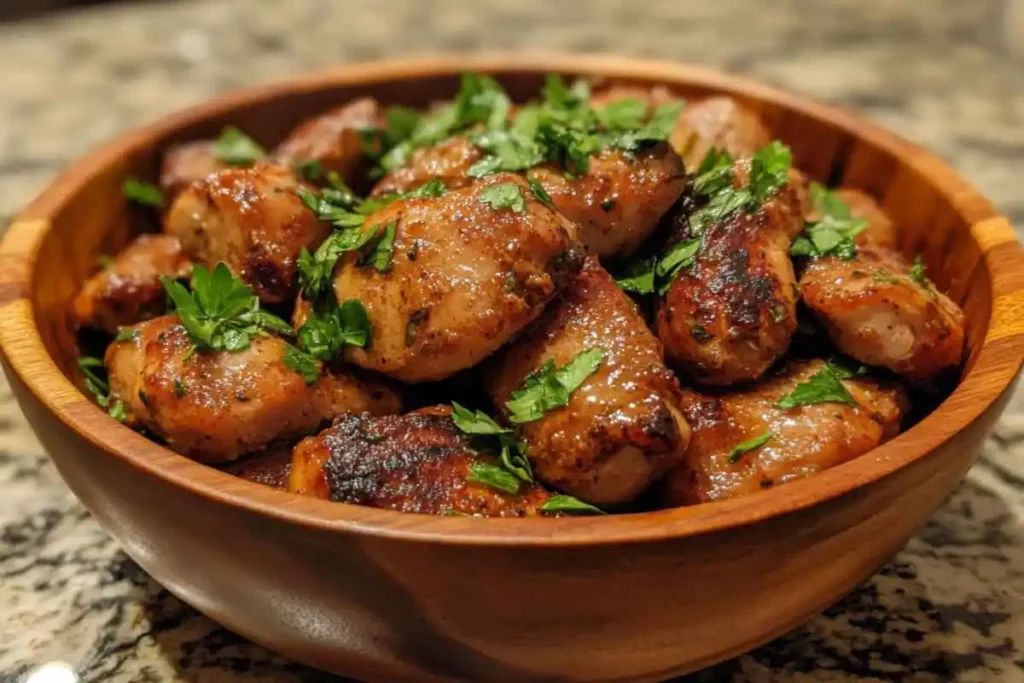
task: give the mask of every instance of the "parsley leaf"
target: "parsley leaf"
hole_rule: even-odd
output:
[[[478,438],[474,445],[487,451],[497,453],[501,467],[522,481],[533,483],[532,469],[527,456],[525,443],[516,441],[510,429],[503,427],[490,417],[481,411],[472,411],[453,401],[452,406],[452,419],[458,429],[466,434]]]
[[[509,208],[518,213],[525,211],[525,199],[520,186],[514,183],[501,183],[489,187],[482,191],[479,196],[479,201],[490,205],[492,209],[498,210],[504,208]]]
[[[481,462],[472,465],[465,481],[479,483],[511,495],[519,494],[521,479],[514,474],[499,466]]]
[[[602,515],[607,513],[599,508],[569,495],[563,494],[554,494],[539,508],[542,513],[550,514],[555,513],[576,514],[583,515]]]
[[[555,206],[551,197],[540,182],[534,178],[528,176],[527,181],[533,194],[537,200],[550,209],[554,210]]]
[[[307,299],[314,301],[327,295],[333,273],[338,260],[343,253],[360,249],[368,243],[376,236],[380,226],[376,225],[364,230],[362,224],[358,226],[334,231],[311,255],[305,248],[301,249],[297,262],[300,286]]]
[[[358,299],[349,299],[325,313],[312,313],[298,331],[297,336],[299,347],[314,358],[325,361],[333,360],[346,346],[368,347],[372,341],[372,327],[366,309]]]
[[[667,292],[675,278],[682,269],[692,265],[699,251],[701,243],[700,239],[682,240],[674,245],[659,260],[655,269],[655,274],[659,282],[658,287],[658,293],[663,295]]]
[[[752,158],[749,184],[755,200],[760,204],[769,200],[788,183],[788,173],[792,165],[792,154],[789,148],[780,141],[776,140],[756,151]]]
[[[926,275],[925,266],[921,255],[919,254],[915,256],[909,275],[910,279],[925,289],[930,289],[931,283]]]
[[[616,284],[625,291],[641,294],[650,294],[654,292],[657,258],[652,256],[644,259],[634,260],[626,269],[620,277],[615,280]]]
[[[159,208],[163,206],[165,201],[163,193],[159,187],[153,184],[130,177],[124,180],[122,188],[125,198],[130,202],[150,207]]]
[[[867,220],[855,218],[851,215],[850,209],[835,193],[828,190],[818,183],[812,183],[810,187],[810,195],[816,210],[821,217],[818,221],[807,225],[803,233],[795,238],[790,250],[791,255],[815,257],[832,256],[847,260],[853,259],[857,253],[855,237],[870,225]]]
[[[164,288],[193,343],[193,349],[201,351],[240,351],[249,347],[253,336],[265,334],[267,330],[286,334],[291,332],[290,326],[278,317],[261,310],[259,301],[250,288],[234,277],[224,263],[219,263],[212,273],[201,265],[194,266],[190,291],[178,281],[166,276],[161,278]]]
[[[856,401],[840,380],[849,377],[847,368],[830,363],[826,363],[820,370],[812,375],[804,382],[797,384],[793,391],[776,402],[776,407],[783,409],[788,409],[800,406],[832,402],[844,404],[854,407],[858,405]]]
[[[741,442],[731,449],[727,462],[730,464],[734,464],[740,460],[744,454],[761,447],[775,436],[770,430],[766,432]]]
[[[699,235],[712,224],[724,220],[736,211],[743,210],[749,213],[759,210],[762,204],[772,198],[788,181],[788,173],[792,160],[790,149],[778,140],[755,151],[751,164],[747,185],[739,188],[734,186],[734,161],[728,153],[710,149],[699,167],[694,187],[696,193],[707,198],[707,203],[691,215],[689,221],[691,231],[695,236]]]
[[[500,425],[492,418],[480,410],[472,411],[456,402],[452,402],[452,418],[457,428],[464,433],[474,435],[494,435],[509,434],[511,430]]]
[[[307,385],[315,383],[319,377],[320,371],[320,363],[312,356],[290,344],[285,344],[284,364],[293,371],[301,375]]]
[[[214,156],[221,162],[231,166],[249,167],[267,156],[265,150],[251,138],[237,128],[229,126],[224,128],[214,145]]]
[[[600,367],[605,355],[604,349],[596,346],[581,352],[562,367],[556,368],[553,360],[548,360],[535,372],[526,378],[521,388],[513,393],[506,404],[511,422],[518,424],[537,420],[550,410],[567,405],[572,393]]]
[[[398,222],[392,221],[385,227],[383,232],[374,242],[372,250],[369,252],[368,259],[379,272],[384,273],[388,272],[392,265],[394,241]]]
[[[138,329],[131,327],[122,327],[118,329],[116,336],[115,334],[114,342],[117,343],[129,341],[134,341],[138,339],[140,335],[140,331]]]
[[[103,361],[95,357],[83,356],[78,358],[78,366],[85,380],[86,389],[92,394],[99,406],[107,409],[109,415],[120,422],[124,422],[127,416],[122,401],[111,396],[108,383],[105,377],[100,375],[100,372],[106,373]]]
[[[396,201],[403,199],[438,197],[444,194],[447,189],[445,182],[438,178],[434,178],[414,189],[404,193],[392,193],[366,199],[359,203],[355,210],[360,214],[369,215],[387,206]]]

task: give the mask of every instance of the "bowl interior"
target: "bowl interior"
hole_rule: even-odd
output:
[[[120,185],[130,175],[154,181],[162,154],[172,143],[214,136],[226,125],[237,125],[270,149],[303,119],[358,96],[373,96],[385,103],[420,107],[455,94],[462,69],[485,70],[498,78],[516,101],[537,95],[548,71],[645,86],[664,85],[682,97],[693,98],[725,92],[756,110],[776,136],[791,146],[796,166],[821,183],[862,189],[876,198],[900,228],[900,247],[908,256],[923,255],[929,277],[965,309],[968,329],[965,373],[971,372],[988,331],[993,305],[993,280],[985,255],[990,247],[977,227],[992,221],[999,232],[1009,230],[1003,219],[996,217],[989,204],[943,164],[921,149],[844,112],[738,79],[689,67],[612,59],[571,58],[509,61],[505,58],[445,59],[346,68],[300,78],[288,83],[240,92],[175,115],[152,126],[125,135],[68,170],[51,188],[19,217],[18,223],[47,222],[49,228],[40,230],[35,258],[27,262],[27,295],[42,343],[63,374],[76,382],[77,341],[68,319],[69,302],[85,278],[96,271],[100,255],[115,253],[137,232],[146,229],[146,219],[126,206]],[[836,478],[832,493],[870,477],[865,475],[844,482]],[[1006,380],[978,411],[1005,389]],[[828,486],[807,497],[827,497]],[[258,486],[241,482],[240,492]],[[754,496],[776,495],[771,490]]]

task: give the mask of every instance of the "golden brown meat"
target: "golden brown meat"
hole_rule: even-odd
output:
[[[73,314],[77,325],[115,333],[120,326],[130,325],[163,313],[166,299],[160,277],[165,276],[181,280],[189,276],[192,266],[184,254],[177,238],[164,235],[142,235],[119,253],[111,264],[85,282],[73,303]]]
[[[751,493],[816,473],[850,460],[868,451],[898,434],[900,421],[907,407],[907,399],[902,389],[861,377],[841,381],[858,406],[834,402],[800,406],[787,409],[777,407],[777,402],[824,367],[823,361],[789,362],[776,373],[749,389],[716,395],[704,395],[684,389],[683,412],[694,431],[683,464],[664,479],[660,497],[665,506],[678,506],[724,499]],[[736,447],[745,442],[754,447],[734,455]],[[756,446],[757,441],[771,434],[762,445]]]
[[[894,223],[871,196],[862,191],[854,189],[839,189],[834,192],[849,208],[852,216],[868,220],[868,227],[856,235],[855,240],[858,246],[873,245],[890,249],[897,249],[897,230]]]
[[[793,237],[803,229],[803,222],[797,193],[789,185],[755,212],[736,211],[723,220],[712,223],[702,234],[700,249],[692,266],[682,269],[671,285],[657,313],[657,332],[671,361],[696,381],[709,386],[724,386],[757,378],[786,351],[796,326],[796,280],[789,252]]]
[[[225,471],[241,478],[273,488],[282,489],[287,489],[291,466],[291,449],[284,449],[269,453],[257,455],[233,462],[224,467]]]
[[[409,192],[436,178],[442,180],[449,189],[457,189],[473,183],[475,179],[468,175],[469,168],[483,157],[483,152],[463,136],[454,136],[434,146],[417,149],[411,156],[406,165],[389,173],[374,186],[370,196],[377,197],[383,195]]]
[[[757,114],[732,98],[724,96],[716,96],[686,105],[670,138],[670,145],[683,157],[687,169],[693,172],[697,169],[711,148],[725,151],[735,158],[746,158],[772,140],[771,135]]]
[[[353,252],[341,256],[333,284],[338,301],[357,298],[366,306],[372,326],[372,343],[368,349],[348,347],[345,358],[356,364],[409,382],[441,379],[476,364],[539,316],[544,307],[580,269],[583,253],[573,224],[535,199],[522,177],[510,174],[495,174],[464,188],[436,197],[398,200],[368,217],[365,229],[395,225],[391,265],[383,272]],[[496,208],[485,200],[492,188],[509,191],[523,203],[517,207]]]
[[[266,303],[278,303],[290,300],[296,293],[297,256],[303,247],[312,251],[327,237],[331,228],[305,206],[297,193],[299,185],[290,169],[268,164],[258,164],[252,168],[224,170],[195,182],[180,194],[172,205],[165,222],[164,231],[180,239],[187,253],[199,263],[211,269],[222,261]]]
[[[217,158],[215,152],[215,140],[200,140],[171,146],[164,155],[161,166],[159,182],[167,201],[171,201],[184,189],[193,182],[229,167]]]
[[[924,277],[922,271],[914,272],[899,253],[883,248],[866,246],[859,248],[856,258],[849,260],[830,257],[814,260],[807,267],[801,280],[801,289],[804,302],[823,324],[835,344],[845,353],[866,364],[885,367],[911,380],[925,382],[960,364],[965,342],[963,311]]]
[[[291,132],[272,154],[273,160],[281,165],[291,167],[303,162],[318,162],[324,172],[336,171],[348,184],[358,180],[359,173],[365,169],[368,160],[360,133],[364,130],[383,126],[385,122],[383,111],[377,101],[371,98],[360,98],[347,104],[306,120]]]
[[[600,367],[573,393],[567,406],[549,411],[538,420],[521,424],[518,432],[526,442],[534,471],[541,481],[595,505],[611,505],[629,502],[678,462],[689,439],[689,428],[678,410],[679,385],[664,364],[661,345],[650,331],[633,301],[619,289],[593,256],[589,256],[581,272],[530,330],[499,355],[487,384],[496,408],[508,418],[507,401],[529,376],[550,360],[560,368],[585,350],[599,346],[605,353]]]
[[[660,144],[632,154],[612,149],[605,149],[590,157],[588,172],[569,179],[562,168],[547,164],[531,169],[527,174],[537,181],[550,196],[557,210],[566,217],[580,225],[581,238],[591,252],[602,258],[622,258],[630,256],[650,234],[683,192],[686,182],[681,159],[668,144]]]
[[[311,385],[284,363],[286,343],[277,337],[255,337],[249,349],[238,352],[189,353],[192,343],[176,315],[169,315],[138,325],[136,338],[109,345],[105,359],[112,395],[123,402],[133,421],[166,440],[170,448],[199,461],[211,463],[232,461],[246,454],[260,451],[278,441],[300,437],[315,431],[320,424],[341,413],[368,411],[381,414],[400,411],[399,399],[391,390],[375,382],[340,373],[321,372],[320,377]]]
[[[338,417],[332,426],[316,436],[305,439],[294,449],[288,490],[316,498],[424,514],[460,514],[499,517],[536,516],[550,496],[541,486],[522,483],[518,493],[510,494],[467,479],[474,465],[495,463],[492,458],[475,450],[467,437],[456,428],[449,414],[439,410],[428,410],[409,414],[380,417],[350,414]]]

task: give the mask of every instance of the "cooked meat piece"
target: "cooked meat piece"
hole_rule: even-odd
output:
[[[200,140],[171,146],[163,156],[159,182],[167,201],[172,201],[183,190],[193,182],[230,167],[218,159],[215,154],[215,140]]]
[[[685,106],[670,139],[670,144],[683,157],[687,169],[693,172],[697,169],[711,148],[726,151],[735,158],[748,158],[759,148],[771,142],[772,137],[757,114],[730,97],[714,96]]]
[[[345,357],[355,364],[407,381],[441,379],[476,364],[540,315],[544,307],[579,270],[584,255],[573,224],[535,199],[522,177],[510,174],[493,174],[468,187],[436,197],[398,200],[368,217],[365,229],[395,225],[391,265],[383,272],[354,251],[343,255],[336,270],[334,285],[337,300],[359,299],[367,309],[372,326],[372,343],[368,349],[348,347]],[[520,207],[494,208],[483,193],[502,184],[524,203]]]
[[[681,159],[667,144],[659,144],[634,154],[612,149],[605,149],[591,157],[588,172],[569,179],[562,168],[548,164],[529,170],[528,175],[537,181],[550,196],[557,210],[581,226],[581,238],[591,252],[602,258],[623,258],[631,255],[650,234],[683,192],[686,182]]]
[[[777,407],[777,402],[824,367],[822,360],[787,363],[778,372],[748,389],[713,395],[704,395],[688,390],[683,391],[683,412],[694,431],[683,463],[666,477],[661,488],[661,498],[664,506],[677,506],[724,499],[751,493],[816,473],[850,460],[869,451],[897,434],[900,421],[908,406],[905,393],[899,387],[882,385],[865,377],[841,380],[858,406],[834,402],[801,406],[785,409]],[[764,444],[734,455],[734,449],[745,441],[751,445],[767,434],[772,435]]]
[[[165,232],[179,238],[188,254],[195,260],[211,269],[222,261],[266,303],[278,303],[290,300],[295,295],[298,254],[303,247],[313,250],[329,235],[330,227],[305,206],[297,193],[298,183],[290,169],[262,163],[250,168],[225,170],[196,181],[180,194],[171,207],[164,226]]]
[[[468,175],[469,168],[483,157],[483,152],[465,137],[456,136],[431,147],[420,148],[414,151],[406,165],[389,173],[374,186],[370,196],[377,197],[384,195],[409,192],[436,178],[442,180],[449,189],[457,189],[473,183],[475,179]]]
[[[277,441],[300,437],[315,431],[320,424],[343,412],[395,413],[400,409],[398,397],[385,386],[347,374],[322,372],[318,380],[310,386],[284,363],[286,343],[277,337],[255,337],[250,348],[239,352],[191,352],[192,342],[177,316],[169,315],[138,325],[136,339],[110,344],[105,357],[112,395],[123,402],[133,421],[166,440],[171,449],[205,463],[227,462],[264,449]]]
[[[273,488],[282,489],[287,489],[291,465],[291,449],[287,449],[251,457],[236,461],[224,467],[225,471],[241,478]]]
[[[272,154],[273,160],[281,165],[291,167],[303,162],[318,162],[325,172],[334,171],[350,184],[358,180],[359,173],[365,169],[368,159],[360,133],[369,128],[385,126],[385,119],[382,109],[376,100],[369,98],[361,98],[307,120],[294,129]]]
[[[873,245],[890,249],[897,249],[897,230],[894,223],[871,196],[862,191],[854,189],[840,189],[835,191],[839,199],[846,203],[854,217],[862,218],[868,220],[868,227],[854,238],[859,246]]]
[[[164,276],[180,279],[189,277],[192,266],[184,254],[177,238],[164,235],[142,235],[119,253],[111,264],[85,282],[73,303],[73,315],[77,325],[115,333],[120,326],[131,325],[164,312],[166,298],[160,278]]]
[[[944,371],[959,366],[964,349],[964,314],[957,305],[920,274],[912,275],[913,271],[899,253],[881,247],[866,246],[858,248],[858,256],[850,261],[831,257],[814,260],[807,267],[800,283],[804,302],[823,324],[834,342],[843,352],[866,364],[885,367],[909,379],[919,382],[928,382]]]
[[[510,494],[467,479],[474,465],[495,464],[494,459],[475,450],[468,437],[457,429],[449,414],[437,409],[408,414],[380,417],[350,414],[339,416],[332,426],[316,436],[305,439],[294,448],[289,485],[291,491],[316,498],[424,514],[462,514],[501,517],[536,516],[549,495],[542,487],[522,482],[518,493]]]
[[[696,381],[709,386],[724,386],[757,378],[786,351],[796,326],[796,280],[789,252],[793,237],[803,229],[803,222],[797,193],[788,185],[756,212],[735,211],[723,220],[712,223],[701,235],[701,245],[692,266],[682,269],[671,285],[657,313],[657,332],[671,361]],[[682,201],[679,208],[685,211],[690,207]]]
[[[496,407],[508,417],[507,401],[526,379],[551,360],[559,368],[589,348],[602,347],[605,356],[599,368],[572,395],[567,406],[553,409],[538,420],[521,424],[519,434],[526,442],[536,476],[542,481],[597,506],[627,503],[678,462],[689,439],[689,428],[678,411],[679,385],[663,361],[661,344],[648,329],[634,302],[623,293],[591,254],[579,274],[532,328],[499,355],[487,384]]]

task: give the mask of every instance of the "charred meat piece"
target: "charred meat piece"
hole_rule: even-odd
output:
[[[424,514],[458,514],[503,517],[537,516],[550,495],[539,486],[522,483],[517,493],[507,493],[470,479],[474,465],[495,465],[493,458],[476,450],[468,437],[457,429],[450,415],[443,408],[407,414],[379,417],[351,414],[338,417],[333,425],[316,436],[305,439],[294,449],[288,490],[322,499]]]
[[[319,219],[303,202],[297,193],[299,183],[289,169],[269,164],[258,164],[252,168],[224,170],[195,182],[182,192],[172,205],[165,221],[165,232],[178,238],[189,256],[199,263],[211,269],[223,261],[234,274],[250,285],[264,303],[279,303],[290,300],[296,293],[297,260],[302,247],[313,250],[329,235],[330,227]]]
[[[393,233],[393,245],[384,266],[367,262],[359,251],[343,254],[336,269],[334,289],[338,302],[358,298],[367,309],[372,327],[372,344],[366,349],[348,347],[345,357],[357,365],[407,381],[442,379],[481,361],[540,315],[545,305],[572,279],[582,264],[583,249],[577,238],[575,225],[537,200],[521,177],[510,174],[496,174],[438,197],[400,199],[367,217],[364,229]]]
[[[171,449],[204,463],[230,462],[244,455],[263,450],[278,441],[297,438],[315,432],[320,425],[343,412],[393,413],[400,410],[399,398],[385,386],[341,372],[321,371],[316,381],[310,385],[285,363],[286,343],[277,337],[256,336],[247,350],[233,352],[194,352],[191,338],[174,314],[137,325],[135,337],[109,345],[105,359],[113,398],[123,401],[131,421],[165,440]]]
[[[315,162],[324,173],[333,171],[338,173],[346,182],[351,184],[358,180],[360,172],[366,170],[368,159],[361,133],[367,129],[383,127],[385,120],[383,112],[377,101],[371,98],[361,98],[307,120],[294,129],[271,155],[276,163],[293,168],[300,164]]]
[[[689,428],[679,411],[679,385],[664,364],[661,345],[647,327],[635,304],[619,288],[591,255],[581,272],[531,329],[498,356],[488,384],[496,408],[509,418],[508,400],[527,378],[549,361],[560,367],[589,349],[598,347],[604,350],[601,366],[574,391],[567,405],[550,411],[538,420],[520,424],[519,434],[526,442],[534,471],[541,481],[597,506],[627,503],[679,462],[689,438]]]
[[[788,185],[754,212],[739,210],[711,223],[698,237],[700,245],[691,266],[682,269],[672,282],[660,306],[657,317],[657,334],[664,344],[670,361],[693,379],[707,386],[725,386],[757,378],[785,353],[796,326],[796,279],[789,251],[794,236],[802,230],[803,224],[797,193]],[[693,208],[681,201],[681,211]]]
[[[142,235],[118,254],[111,264],[85,282],[73,304],[73,314],[77,325],[115,333],[119,327],[134,324],[164,312],[166,299],[160,278],[165,276],[177,279],[188,278],[192,268],[177,238],[165,235]]]
[[[826,368],[825,362],[815,361],[790,361],[776,373],[748,389],[708,396],[684,389],[683,412],[694,431],[683,464],[666,477],[661,488],[661,498],[664,506],[679,506],[724,499],[751,493],[811,475],[855,458],[898,434],[900,421],[908,406],[905,393],[898,386],[886,386],[865,377],[839,380],[857,405],[833,402],[782,408],[777,404],[800,384],[806,382]]]
[[[863,363],[887,368],[908,379],[921,383],[929,382],[945,371],[959,367],[965,344],[964,315],[961,309],[924,276],[923,265],[910,266],[899,253],[881,247],[865,246],[858,248],[857,257],[850,260],[833,257],[816,259],[806,266],[801,282],[802,300],[821,322],[839,349]]]

